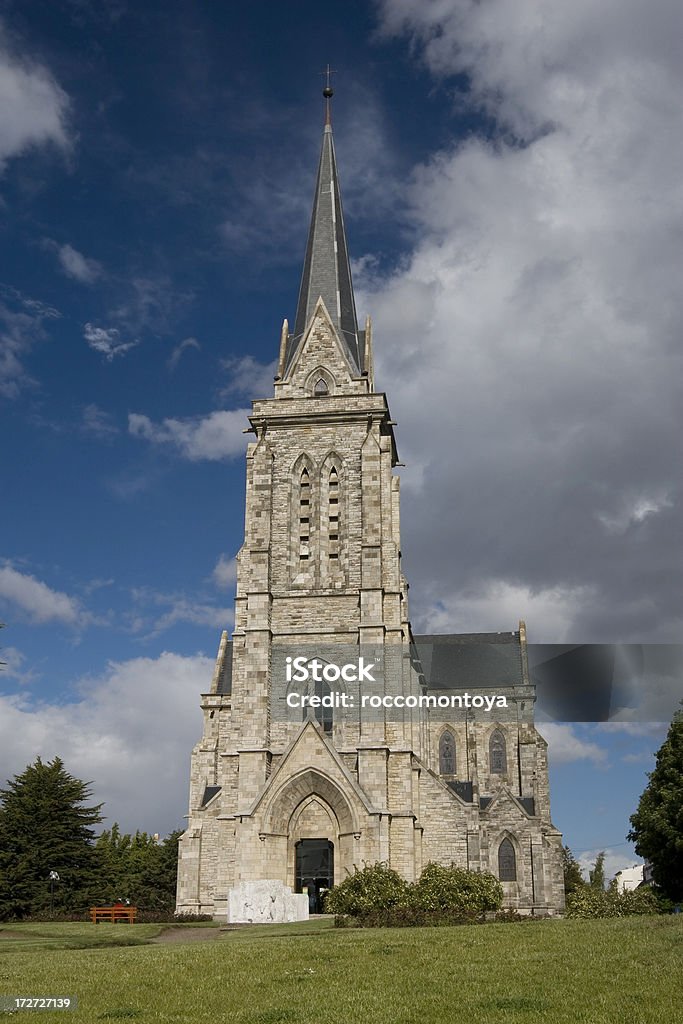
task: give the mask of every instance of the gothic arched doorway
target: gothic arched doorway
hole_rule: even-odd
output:
[[[309,913],[323,913],[323,896],[334,883],[334,844],[327,839],[302,839],[295,843],[295,889],[297,893],[307,892],[309,897]]]

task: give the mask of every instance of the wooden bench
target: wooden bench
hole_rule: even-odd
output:
[[[125,922],[131,924],[135,923],[137,912],[137,908],[119,904],[114,906],[104,907],[94,907],[90,908],[90,914],[92,923],[97,924],[101,922],[107,922],[112,923]]]

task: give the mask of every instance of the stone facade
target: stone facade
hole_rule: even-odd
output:
[[[483,634],[481,644],[512,657],[518,671],[503,680],[512,710],[503,721],[458,712],[446,720],[420,707],[391,713],[283,719],[273,714],[273,653],[279,644],[307,652],[336,645],[381,649],[386,665],[384,693],[414,696],[440,692],[421,672],[418,639],[409,624],[407,584],[401,570],[398,457],[387,397],[374,389],[371,324],[357,334],[354,358],[336,316],[319,296],[303,334],[293,341],[285,321],[273,398],[254,402],[250,422],[254,437],[247,447],[245,539],[238,556],[235,627],[231,642],[224,633],[210,691],[203,696],[204,734],[192,753],[189,820],[180,844],[177,912],[209,913],[225,921],[251,883],[270,882],[301,890],[307,880],[306,856],[316,857],[324,886],[341,881],[356,866],[383,860],[412,881],[430,860],[491,872],[503,878],[507,906],[549,915],[564,909],[561,839],[550,818],[546,745],[533,724],[533,691],[527,679],[524,626],[515,634]]]

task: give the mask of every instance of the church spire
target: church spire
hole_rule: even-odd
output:
[[[321,296],[354,368],[359,375],[363,372],[364,354],[362,340],[359,336],[351,274],[343,217],[331,122],[330,102],[333,92],[329,82],[330,69],[328,65],[326,85],[322,93],[325,98],[325,124],[313,206],[293,334],[289,337],[285,359],[285,368],[290,365],[318,301]]]

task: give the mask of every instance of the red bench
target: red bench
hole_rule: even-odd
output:
[[[92,923],[97,924],[101,922],[107,922],[112,923],[125,922],[131,924],[135,923],[137,912],[137,908],[128,906],[121,904],[107,907],[94,907],[90,908],[90,912]]]

